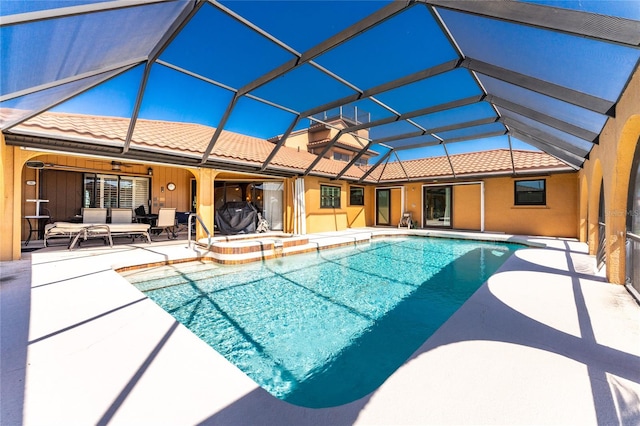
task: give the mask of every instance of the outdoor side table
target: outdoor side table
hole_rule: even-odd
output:
[[[37,233],[38,239],[41,239],[43,234],[44,223],[51,217],[47,215],[29,215],[24,217],[27,221],[29,225],[29,230],[27,238],[25,241],[25,246],[28,245],[34,232]],[[32,220],[35,221],[35,228],[33,222],[32,224]]]

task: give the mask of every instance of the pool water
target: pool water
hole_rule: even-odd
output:
[[[344,404],[364,396],[376,389],[441,325],[446,321],[520,245],[419,237],[405,237],[379,240],[351,247],[298,255],[238,266],[229,266],[197,262],[167,266],[127,274],[127,279],[194,333],[233,363],[274,396],[297,405],[318,408]]]

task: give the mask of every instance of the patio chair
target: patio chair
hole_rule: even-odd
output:
[[[131,224],[133,221],[133,210],[128,208],[111,208],[111,223],[115,224],[120,223],[124,223]]]
[[[398,225],[399,230],[402,227],[407,227],[407,229],[411,229],[413,225],[412,216],[413,215],[409,212],[405,212],[407,213],[403,213],[403,215]]]
[[[82,222],[86,224],[106,224],[107,220],[107,208],[82,208]]]
[[[160,208],[156,225],[151,229],[153,233],[161,234],[163,231],[167,233],[168,239],[175,239],[177,236],[175,232],[176,220],[176,208]]]

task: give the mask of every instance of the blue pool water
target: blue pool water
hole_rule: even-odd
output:
[[[317,408],[348,403],[373,391],[403,363],[439,326],[443,324],[520,245],[418,237],[380,239],[352,247],[299,255],[239,266],[226,266],[199,262],[165,266],[128,275],[129,280],[155,302],[275,396],[298,405]]]

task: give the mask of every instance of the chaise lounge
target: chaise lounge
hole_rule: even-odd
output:
[[[115,223],[110,224],[98,223],[82,223],[56,222],[45,226],[44,241],[44,246],[47,247],[48,241],[53,238],[67,238],[69,241],[68,249],[73,249],[80,240],[84,241],[90,238],[105,238],[111,247],[113,246],[112,236],[124,235],[133,237],[138,236],[143,236],[147,238],[148,243],[151,243],[149,232],[150,225],[137,223]]]

